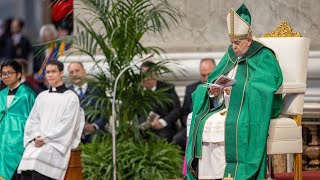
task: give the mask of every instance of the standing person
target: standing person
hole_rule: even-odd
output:
[[[45,70],[46,64],[50,61],[57,61],[60,56],[63,56],[65,50],[66,50],[70,47],[63,41],[56,41],[58,37],[58,33],[54,25],[50,24],[49,24],[41,26],[40,33],[39,32],[41,42],[42,44],[35,46],[34,51],[34,58],[33,67],[34,77],[38,82],[39,86],[43,89],[47,89],[46,84],[44,80],[45,76]]]
[[[92,84],[88,83],[86,78],[87,74],[85,69],[82,63],[80,62],[71,62],[68,67],[69,76],[72,83],[72,85],[68,89],[72,90],[78,94],[80,100],[80,104],[82,108],[86,111],[89,107],[95,106],[95,101],[87,97],[94,96],[99,96],[100,92],[96,89],[94,88]],[[82,142],[86,143],[91,142],[93,137],[92,134],[96,132],[98,130],[103,130],[105,125],[107,121],[106,119],[102,119],[99,115],[94,122],[95,123],[89,123],[88,118],[88,117],[85,118],[86,122],[84,128],[84,135],[82,138]]]
[[[84,114],[81,110],[78,96],[72,91],[67,89],[64,84],[62,79],[63,75],[63,63],[56,61],[49,61],[46,66],[46,78],[51,88],[39,94],[33,107],[26,124],[24,142],[25,150],[22,159],[18,168],[18,173],[21,173],[21,180],[37,180],[64,179],[72,149],[77,147],[80,142],[81,135],[84,123]]]
[[[282,106],[282,96],[274,94],[282,83],[282,73],[277,60],[273,51],[257,41],[253,40],[251,26],[251,16],[247,7],[243,4],[236,12],[233,8],[228,12],[227,21],[229,36],[231,44],[215,70],[210,75],[208,79],[208,83],[214,83],[220,75],[225,75],[236,80],[235,85],[224,88],[199,86],[193,94],[193,113],[186,155],[187,155],[187,179],[219,179],[229,178],[242,180],[247,179],[264,179],[266,174],[266,143],[270,119],[276,117],[280,114]]]
[[[20,82],[22,75],[22,68],[17,62],[13,60],[3,62],[1,66],[1,77],[3,82],[7,87],[0,91],[0,177],[7,179],[11,179],[20,162],[24,149],[23,143],[24,129],[28,116],[33,106],[35,99],[35,93],[28,87]]]
[[[196,89],[198,85],[206,83],[209,76],[216,66],[215,60],[212,58],[202,58],[200,62],[199,70],[200,76],[200,80],[191,84],[186,87],[184,101],[180,117],[182,128],[182,130],[177,133],[173,138],[173,142],[177,143],[182,149],[184,151],[185,151],[186,143],[186,136],[187,119],[188,115],[192,112],[192,99],[191,95]]]
[[[24,21],[20,19],[16,18],[12,20],[11,26],[12,40],[13,44],[12,49],[13,49],[12,54],[10,58],[14,59],[18,59],[29,60],[31,56],[32,52],[32,46],[29,40],[26,36],[22,34],[22,31],[24,27]]]
[[[13,18],[10,17],[10,18],[5,19],[2,25],[3,32],[0,37],[0,63],[6,59],[7,57],[7,51],[6,53],[7,49],[6,47],[7,45],[7,39],[11,37],[11,25]]]
[[[14,18],[11,23],[10,25],[10,29],[11,35],[6,38],[4,44],[5,42],[5,46],[3,47],[4,57],[8,59],[18,59],[29,60],[30,57],[32,52],[32,46],[28,38],[22,34],[22,29],[23,31],[24,24],[23,20],[16,18]]]
[[[175,127],[176,122],[179,117],[180,107],[180,102],[173,85],[168,83],[163,82],[158,80],[158,76],[156,72],[151,72],[151,74],[146,77],[143,82],[143,87],[147,90],[155,91],[163,89],[168,89],[164,92],[168,95],[168,97],[172,99],[173,103],[166,106],[156,105],[153,110],[149,114],[152,120],[150,125],[157,136],[165,138],[171,143],[173,136],[176,132]],[[156,64],[150,61],[145,61],[141,66],[141,72],[146,73],[150,69],[152,70]]]

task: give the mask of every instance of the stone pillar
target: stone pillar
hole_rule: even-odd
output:
[[[319,130],[319,126],[316,124],[307,124],[309,125],[304,125],[310,130],[311,138],[311,142],[310,142],[305,150],[305,154],[312,160],[307,164],[307,166],[305,169],[309,171],[320,170],[320,160],[319,162],[320,154],[320,148]]]

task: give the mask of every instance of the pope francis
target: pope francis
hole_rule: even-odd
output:
[[[282,96],[274,94],[282,83],[282,73],[277,60],[273,51],[254,39],[252,36],[251,21],[251,15],[244,3],[237,11],[230,9],[227,15],[227,22],[229,38],[231,43],[227,51],[216,68],[210,75],[208,79],[208,83],[215,83],[216,79],[223,75],[235,80],[235,84],[231,86],[225,87],[208,86],[200,85],[192,95],[193,107],[193,114],[186,154],[187,158],[187,179],[206,179],[249,180],[264,179],[266,174],[266,143],[270,119],[280,115],[282,104]]]

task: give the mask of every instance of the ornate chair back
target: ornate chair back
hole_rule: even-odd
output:
[[[302,137],[301,118],[303,113],[304,97],[306,89],[307,66],[308,60],[310,39],[302,37],[299,33],[294,33],[285,21],[272,33],[269,33],[265,35],[267,37],[259,38],[266,46],[271,48],[275,52],[283,74],[283,84],[276,93],[279,94],[283,94],[283,109],[282,114],[280,117],[271,120],[269,128],[269,136],[267,142],[267,155],[280,154],[295,154],[294,167],[294,180],[302,179],[301,170],[302,172]]]

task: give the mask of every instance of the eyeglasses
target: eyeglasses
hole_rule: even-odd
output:
[[[2,72],[0,75],[2,78],[5,77],[10,77],[14,74],[18,72],[13,71],[9,71],[7,72]]]

